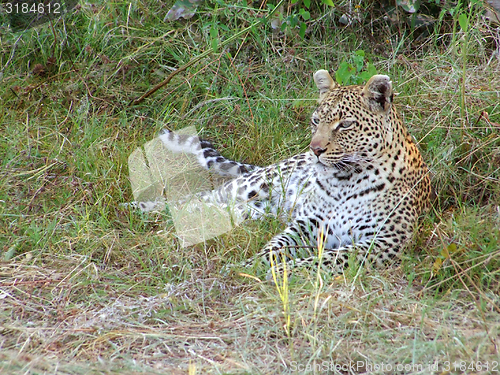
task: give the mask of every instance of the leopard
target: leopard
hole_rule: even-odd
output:
[[[262,249],[238,266],[248,267],[256,263],[264,264],[266,269],[281,272],[303,267],[312,268],[322,267],[333,273],[342,273],[353,259],[359,264],[370,263],[378,267],[397,261],[412,239],[418,219],[429,209],[431,186],[429,171],[417,146],[400,117],[393,102],[394,94],[391,79],[386,75],[373,75],[365,85],[341,86],[335,82],[327,70],[318,70],[312,76],[320,95],[317,106],[310,118],[311,136],[308,151],[267,166],[258,166],[227,159],[208,141],[199,141],[194,136],[185,136],[164,129],[159,137],[167,149],[177,152],[192,153],[206,170],[231,178],[220,186],[197,194],[199,198],[214,205],[227,206],[231,204],[247,219],[257,219],[270,214],[285,217],[286,228],[272,237]]]

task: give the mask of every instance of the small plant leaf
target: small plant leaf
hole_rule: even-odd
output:
[[[363,67],[364,63],[364,51],[356,51],[355,55],[353,57],[352,55],[352,60],[356,69],[357,72],[361,71]],[[359,54],[359,52],[362,52],[362,54]]]
[[[351,78],[355,71],[355,68],[350,64],[344,61],[340,64],[338,69],[336,72],[335,77],[338,83],[342,85],[345,85],[349,83]]]
[[[450,254],[457,252],[459,250],[456,244],[455,243],[451,243],[446,247],[444,247],[435,261],[433,265],[432,270],[433,274],[437,274],[446,260],[450,259]]]
[[[214,22],[212,24],[209,32],[211,40],[211,42],[210,40],[211,46],[214,52],[216,52],[218,47],[218,24]]]
[[[311,13],[303,9],[299,9],[301,10],[299,12],[303,19],[307,21],[308,20],[311,18],[310,14]]]
[[[443,259],[441,257],[437,257],[432,267],[432,272],[434,275],[438,273],[441,268],[443,263]]]
[[[469,21],[467,15],[462,13],[462,14],[459,15],[458,20],[459,23],[462,30],[466,33],[467,33],[468,29]]]
[[[217,24],[213,23],[210,29],[210,37],[212,38],[216,38],[218,35],[218,28]]]
[[[332,0],[322,0],[323,4],[330,6],[333,6],[331,7],[335,6]]]
[[[211,46],[214,52],[217,52],[218,46],[218,40],[219,39],[215,38],[211,40]]]
[[[299,20],[297,15],[291,15],[290,18],[290,25],[293,29],[298,24]]]
[[[372,63],[368,63],[366,67],[366,70],[360,73],[359,72],[359,76],[362,80],[363,81],[368,81],[373,75],[377,74],[377,71],[375,67]]]
[[[300,27],[299,34],[302,39],[305,37],[305,34],[307,26],[303,21],[300,25]]]

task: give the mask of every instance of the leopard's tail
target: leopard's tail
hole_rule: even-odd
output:
[[[177,153],[184,152],[182,153],[192,154],[196,156],[199,164],[204,168],[221,176],[236,177],[252,171],[260,167],[254,165],[242,163],[227,159],[218,152],[210,142],[204,140],[200,140],[197,136],[179,134],[165,129],[160,132],[159,138],[170,151]]]

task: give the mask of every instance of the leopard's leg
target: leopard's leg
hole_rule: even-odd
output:
[[[349,265],[350,258],[354,256],[355,261],[359,266],[368,263],[381,268],[397,260],[401,250],[400,246],[393,246],[389,247],[384,243],[376,239],[370,239],[335,249],[324,249],[320,252],[317,248],[315,253],[309,256],[295,258],[297,259],[286,260],[286,266],[283,262],[277,263],[274,267],[274,272],[281,274],[286,270],[289,273],[299,269],[304,269],[315,270],[320,267],[327,272],[333,274],[341,274]],[[272,270],[267,271],[267,279],[272,279]]]
[[[361,265],[367,262],[376,266],[384,266],[398,257],[402,247],[388,242],[383,227],[374,238],[362,239],[355,243],[341,246],[337,248],[319,248],[328,243],[327,239],[319,240],[318,230],[315,230],[307,220],[297,219],[281,233],[274,236],[256,256],[243,265],[248,267],[257,261],[264,264],[267,268],[267,278],[272,279],[272,267],[276,273],[283,273],[285,269],[289,274],[295,269],[305,268],[314,270],[320,267],[330,273],[341,274],[348,265],[350,258],[354,256],[355,261]]]
[[[249,260],[241,264],[246,267],[253,265],[257,262],[262,263],[268,268],[273,264],[285,262],[292,262],[300,257],[312,256],[316,250],[314,245],[309,242],[310,234],[310,229],[305,221],[298,219],[292,223],[282,232],[274,236],[265,246],[261,251]]]

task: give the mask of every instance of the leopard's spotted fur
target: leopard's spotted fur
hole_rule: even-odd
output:
[[[430,181],[425,163],[393,106],[393,91],[389,77],[382,75],[373,76],[365,86],[338,87],[325,69],[313,74],[320,93],[319,105],[311,118],[312,136],[310,151],[266,167],[257,167],[230,161],[224,158],[206,142],[189,147],[190,138],[182,138],[166,130],[160,137],[171,150],[183,144],[185,149],[197,155],[201,165],[236,177],[213,191],[200,194],[203,199],[219,205],[234,203],[241,212],[255,218],[266,212],[289,212],[289,223],[285,230],[273,237],[256,257],[270,264],[270,255],[286,254],[291,266],[318,264],[317,254],[313,251],[322,235],[324,248],[322,264],[339,273],[347,264],[349,254],[355,252],[357,260],[382,264],[398,256],[410,238],[417,219],[428,206],[430,194]]]

